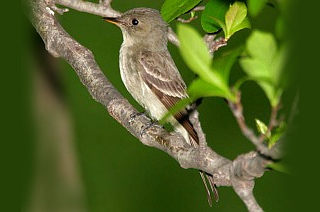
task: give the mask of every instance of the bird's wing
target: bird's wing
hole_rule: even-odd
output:
[[[185,98],[187,97],[186,86],[179,73],[170,55],[166,53],[162,53],[147,51],[142,51],[139,56],[139,61],[142,66],[144,70],[142,73],[142,77],[146,83],[151,85],[163,93],[172,97]]]
[[[143,68],[141,74],[143,80],[168,110],[172,107],[180,100],[188,97],[186,90],[186,86],[179,73],[171,57],[168,53],[161,53],[146,51],[140,54],[138,59]],[[190,142],[191,145],[195,145],[194,143],[195,141],[199,145],[199,139],[196,132],[193,127],[190,121],[189,122],[188,112],[186,109],[182,109],[181,111],[174,115],[174,117],[186,130],[191,137],[194,142]],[[218,196],[212,176],[200,170],[200,174],[206,189],[208,197],[209,204],[212,205],[211,200],[211,194],[209,188],[207,184],[204,176],[206,176],[209,181],[210,187],[217,202]]]
[[[186,90],[186,86],[179,73],[171,57],[168,53],[163,53],[147,51],[144,51],[140,53],[138,60],[143,68],[140,74],[143,80],[158,98],[167,109],[171,108],[180,100],[188,97]],[[193,127],[188,118],[188,113],[186,109],[182,109],[182,110],[174,115],[175,119],[185,128],[194,141],[198,143],[198,137]]]

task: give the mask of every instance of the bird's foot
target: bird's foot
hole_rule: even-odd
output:
[[[142,115],[146,115],[146,114],[145,110],[144,112],[140,112],[136,113],[130,115],[129,123],[133,122],[136,118],[142,116]]]
[[[157,121],[151,121],[151,122],[142,127],[142,129],[140,133],[140,137],[144,136],[142,135],[145,134],[148,129],[152,127],[157,125],[158,126],[159,126]]]

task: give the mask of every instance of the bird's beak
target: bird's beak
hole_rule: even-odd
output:
[[[102,20],[103,20],[110,23],[117,25],[121,23],[122,22],[118,19],[120,18],[114,17],[103,17]]]

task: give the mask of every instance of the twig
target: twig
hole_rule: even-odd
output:
[[[99,4],[103,5],[105,7],[109,7],[111,4],[112,0],[99,0]]]
[[[189,116],[190,121],[196,132],[198,136],[199,140],[199,148],[204,148],[208,145],[207,144],[206,140],[205,135],[202,129],[201,124],[199,120],[199,113],[196,109],[192,111]],[[201,154],[201,149],[200,152]]]
[[[180,42],[177,35],[175,33],[170,26],[168,29],[168,32],[167,37],[169,41],[173,44],[178,47],[180,46]]]
[[[277,119],[278,112],[281,107],[281,106],[280,102],[279,104],[271,108],[271,110],[268,126],[268,132],[270,132],[270,134],[274,127],[276,127],[279,123],[279,121]],[[260,135],[259,140],[261,142],[263,142],[265,138],[265,135]]]
[[[197,16],[193,16],[193,17],[188,18],[190,19],[185,19],[178,17],[177,20],[178,21],[182,23],[189,23],[197,18]]]
[[[57,4],[74,9],[78,11],[84,12],[96,15],[103,16],[115,17],[121,15],[121,13],[120,12],[113,9],[112,8],[110,4],[112,2],[109,0],[99,1],[100,3],[98,4],[86,1],[78,0],[55,0],[54,3]],[[50,1],[52,0],[48,0],[46,1]]]
[[[69,9],[67,8],[58,8],[52,0],[45,0],[46,3],[52,11],[56,12],[61,15],[65,14],[64,13],[69,11]]]
[[[222,37],[215,39],[217,35],[217,33],[212,33],[214,34],[206,34],[204,37],[204,39],[206,43],[209,50],[209,53],[212,54],[220,48],[227,45],[227,40]]]
[[[197,16],[192,16],[188,19],[184,19],[180,17],[177,18],[177,22],[178,21],[182,23],[189,23],[194,20],[198,18]],[[198,6],[194,8],[185,13],[185,14],[187,13],[191,13],[197,11],[203,11],[205,8],[205,6]]]
[[[237,122],[242,133],[256,148],[260,153],[266,156],[273,158],[278,158],[279,151],[278,150],[273,148],[269,149],[255,134],[247,125],[245,122],[245,119],[243,115],[243,108],[241,102],[241,95],[240,91],[237,95],[237,99],[236,102],[234,102],[228,101],[228,104]]]
[[[197,6],[190,11],[203,11],[205,8],[205,6]]]

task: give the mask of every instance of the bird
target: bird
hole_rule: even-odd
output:
[[[121,78],[127,90],[132,96],[146,111],[150,115],[152,119],[158,121],[178,102],[183,99],[188,98],[187,87],[178,70],[168,50],[167,45],[168,41],[167,36],[169,25],[163,20],[159,11],[151,8],[134,8],[117,17],[102,17],[103,20],[116,25],[121,29],[123,37],[123,42],[120,49],[119,60],[120,72]],[[190,112],[187,107],[166,119],[173,127],[175,131],[181,133],[188,144],[195,147],[199,146],[199,139],[197,133],[189,119]],[[199,172],[206,189],[209,205],[212,206],[211,194],[205,178],[206,177],[209,183],[212,192],[216,201],[218,201],[218,194],[213,179],[212,175],[199,170]]]

